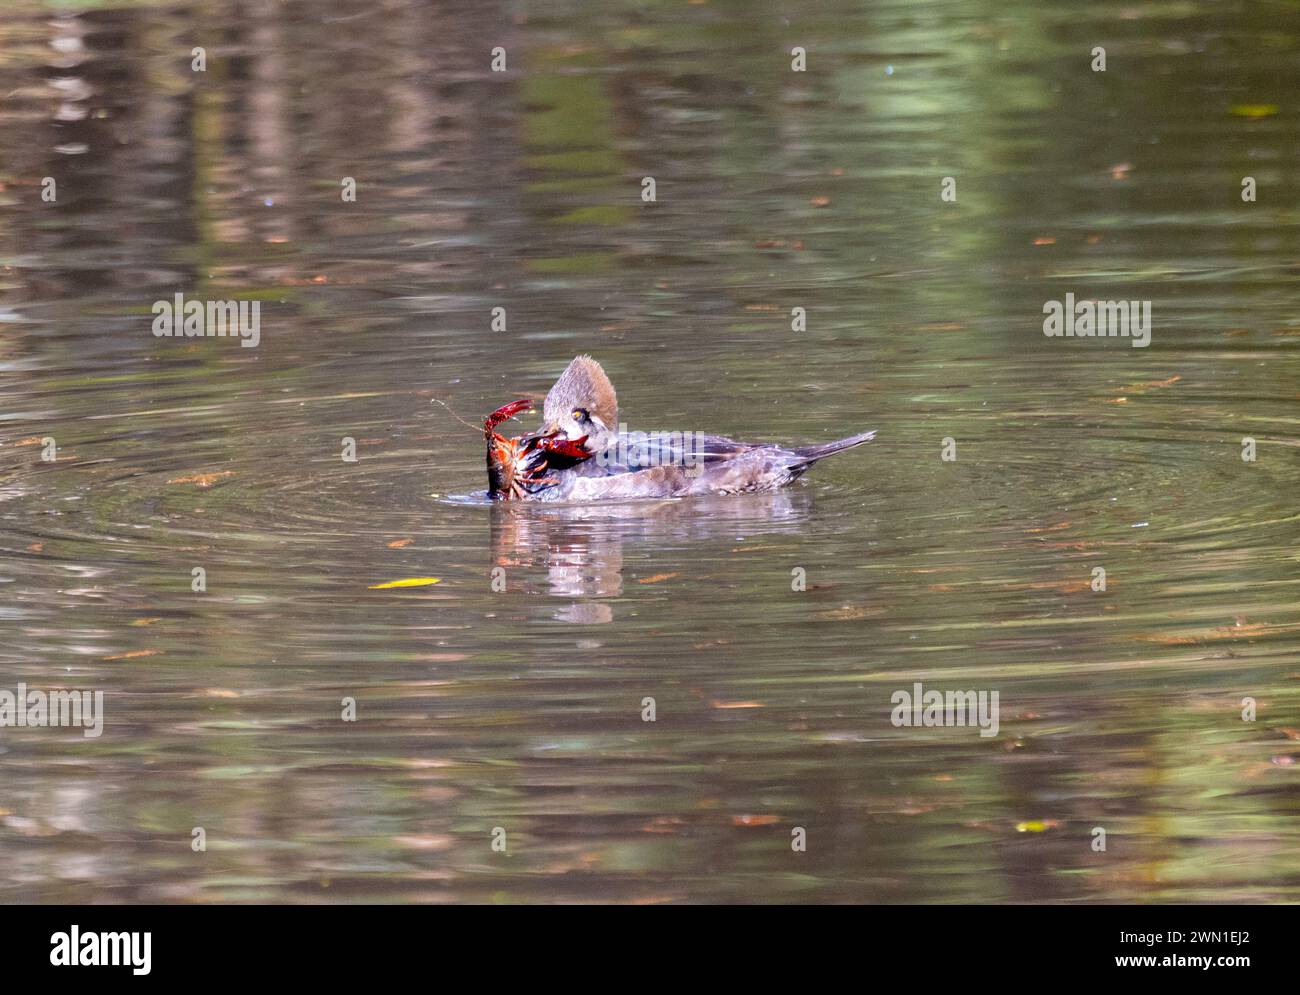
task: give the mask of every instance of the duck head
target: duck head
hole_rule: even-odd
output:
[[[524,436],[522,440],[556,438],[579,444],[589,455],[599,453],[612,444],[617,434],[617,400],[614,388],[599,363],[586,354],[574,358],[549,391],[544,403],[542,425],[537,431]]]

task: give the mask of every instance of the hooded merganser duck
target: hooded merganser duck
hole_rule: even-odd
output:
[[[519,400],[501,407],[484,421],[488,453],[489,496],[498,500],[582,502],[615,499],[654,498],[770,491],[794,481],[822,458],[872,440],[875,430],[827,443],[788,448],[772,443],[748,443],[694,432],[650,433],[625,432],[619,428],[616,391],[598,362],[582,354],[570,363],[546,396],[539,430],[509,439],[494,431],[501,422],[533,407],[530,400]]]

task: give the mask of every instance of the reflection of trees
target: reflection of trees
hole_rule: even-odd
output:
[[[1263,29],[1274,50],[1234,56],[1216,34],[1225,28],[1192,12],[1115,23],[1110,76],[1086,70],[1086,52],[1096,41],[1073,11],[1030,4],[939,15],[853,4],[792,12],[785,5],[720,0],[683,14],[681,4],[561,4],[529,26],[514,23],[507,4],[390,4],[359,11],[337,0],[305,7],[280,1],[49,12],[0,21],[0,252],[12,265],[0,294],[28,316],[58,327],[40,341],[0,326],[5,355],[38,348],[83,374],[88,344],[97,363],[185,379],[185,396],[164,398],[179,408],[195,399],[226,402],[222,347],[205,341],[183,357],[147,337],[140,309],[176,290],[264,296],[278,305],[279,337],[237,381],[250,397],[283,384],[311,384],[319,395],[355,386],[375,394],[364,419],[377,436],[393,415],[384,358],[429,360],[414,332],[458,335],[453,353],[476,391],[509,363],[532,375],[574,351],[532,333],[608,329],[615,364],[636,385],[664,383],[664,352],[679,345],[670,376],[707,363],[734,384],[743,426],[752,433],[799,437],[786,395],[739,407],[751,385],[798,384],[820,363],[822,385],[863,396],[871,378],[918,423],[972,381],[970,357],[1014,354],[1043,344],[1032,335],[1045,288],[1078,271],[1068,290],[1167,293],[1148,271],[1198,258],[1211,275],[1187,299],[1220,307],[1281,299],[1276,278],[1224,275],[1262,254],[1259,233],[1268,228],[1267,262],[1296,252],[1296,227],[1264,200],[1241,222],[1234,204],[1236,174],[1262,174],[1294,151],[1293,118],[1234,120],[1214,100],[1238,92],[1243,100],[1270,100],[1280,82],[1270,76],[1289,42]],[[1027,699],[1049,717],[1040,744],[1026,725],[1026,753],[925,755],[922,736],[827,750],[823,741],[773,747],[770,769],[715,783],[742,798],[783,790],[789,810],[820,810],[834,829],[840,852],[882,877],[894,864],[919,868],[935,855],[927,846],[970,843],[964,820],[978,822],[984,865],[1000,884],[987,895],[1028,900],[1079,895],[1070,871],[1094,870],[1088,827],[1126,813],[1110,846],[1118,884],[1141,894],[1170,854],[1184,878],[1220,875],[1185,842],[1247,832],[1215,847],[1235,867],[1253,861],[1285,878],[1295,859],[1269,850],[1295,807],[1237,754],[1218,761],[1202,739],[1205,716],[1146,703],[1094,676]],[[943,658],[980,668],[1001,654],[1052,660],[1064,632],[1075,662],[1122,656],[1122,633],[1151,619],[1064,626],[1065,598],[1047,607],[998,579],[1067,584],[1078,563],[1009,537],[993,557],[945,563],[948,594],[921,596],[906,572],[928,570],[949,535],[931,492],[908,498],[899,529],[873,563],[854,545],[837,570],[840,587],[806,593],[813,612],[783,608],[781,638],[830,664],[911,673],[920,657],[878,645],[883,624],[912,625],[917,645],[944,641]],[[619,601],[634,590],[623,559],[682,506],[627,515],[493,510],[491,556],[556,618],[621,622]],[[1059,414],[1044,397],[1093,388],[1090,363],[1061,363],[1044,349],[1043,380],[977,386],[993,399],[971,428],[1003,459]],[[303,809],[329,829],[339,795],[356,786],[350,774],[316,797],[290,771],[259,781],[242,793],[225,785],[207,800],[251,835],[299,831]],[[1212,624],[1226,586],[1279,584],[1280,536],[1269,560],[1249,540],[1202,551],[1200,585],[1177,593],[1179,616]],[[277,645],[278,608],[235,630],[191,632],[204,664]],[[1095,520],[1075,520],[1068,539],[1159,586],[1150,548],[1114,538]],[[854,681],[810,690],[811,724],[833,735],[868,711]],[[213,416],[201,458],[244,455],[253,432],[246,412]],[[766,337],[796,294],[818,317],[807,349]],[[1044,515],[1001,473],[969,483],[965,497]],[[1250,387],[1262,399],[1294,394],[1293,366],[1259,362]],[[308,350],[347,334],[357,365],[311,370]],[[281,741],[210,735],[231,757],[253,767]],[[118,605],[161,599],[141,551]],[[1115,441],[1096,431],[1067,442],[1103,475]],[[1010,837],[1016,818],[1058,818],[1074,836]],[[692,423],[718,400],[665,389],[665,401]],[[511,307],[510,331],[490,342],[472,330],[503,301]],[[983,625],[1005,640],[929,627],[936,604],[962,625]],[[787,72],[792,32],[812,47],[812,72]],[[102,424],[102,437],[156,441],[140,423]],[[1096,740],[1063,740],[1053,722],[1096,724]],[[1168,51],[1179,25],[1214,57]],[[690,512],[694,523],[726,523],[741,503]],[[911,468],[879,473],[893,487],[924,492]],[[768,603],[770,577],[740,579],[755,606]],[[661,204],[638,202],[640,175],[660,178]],[[508,48],[512,73],[487,73],[488,49]],[[938,201],[938,178],[957,176],[959,206]],[[485,746],[510,761],[528,735]],[[40,178],[59,183],[57,207],[39,201]],[[190,48],[208,48],[208,72],[190,71]],[[344,205],[339,180],[355,176],[359,201]],[[230,574],[251,589],[267,578],[255,569]],[[203,499],[213,510],[240,492],[215,490]],[[894,346],[921,325],[955,325]],[[162,509],[184,519],[192,509],[174,496]],[[503,790],[527,783],[512,771],[496,772]],[[105,629],[122,621],[79,608]]]
[[[59,301],[123,294],[155,296],[205,283],[247,290],[303,282],[317,274],[301,271],[304,253],[346,246],[351,282],[392,273],[391,266],[368,266],[365,258],[393,248],[393,235],[423,245],[399,266],[415,277],[439,272],[428,246],[441,233],[465,233],[470,223],[468,204],[486,188],[504,191],[510,170],[509,81],[485,83],[487,56],[479,53],[485,33],[507,44],[511,32],[494,9],[405,4],[360,14],[343,4],[316,5],[301,19],[288,4],[209,3],[181,13],[123,6],[23,23],[22,46],[0,66],[0,83],[21,95],[22,111],[0,117],[0,174],[11,202],[0,231],[5,253],[40,262],[20,269],[20,302],[62,312]],[[39,180],[48,174],[59,182],[58,208],[39,203]],[[343,176],[355,176],[362,192],[357,204],[343,206],[339,194]],[[207,72],[193,72],[190,51],[197,44],[207,51]]]

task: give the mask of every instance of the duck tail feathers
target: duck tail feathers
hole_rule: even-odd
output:
[[[797,447],[792,451],[799,456],[803,465],[808,465],[827,456],[864,444],[872,440],[876,434],[876,430],[872,430],[827,443]]]

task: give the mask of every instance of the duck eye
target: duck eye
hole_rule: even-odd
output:
[[[588,412],[584,409],[576,408],[571,412],[571,416],[580,423],[585,421],[588,416]]]

